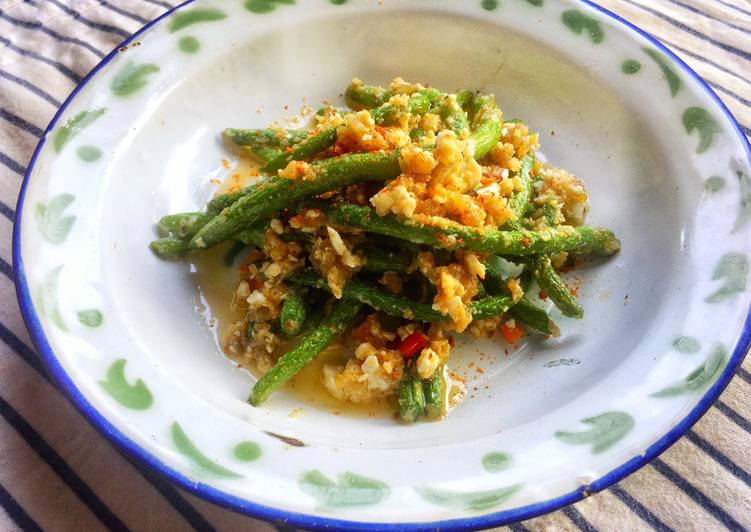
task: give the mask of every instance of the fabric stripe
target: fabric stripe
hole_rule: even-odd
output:
[[[11,331],[0,321],[0,340],[13,350],[16,353],[41,376],[46,380],[51,383],[50,379],[45,369],[42,365],[36,354],[28,347]]]
[[[625,490],[617,484],[611,487],[609,491],[629,508],[635,514],[654,529],[660,532],[671,532],[674,530],[663,522],[654,514],[635,499]]]
[[[1,256],[0,258],[0,273],[2,273],[8,277],[12,279],[13,277],[13,273],[11,265],[6,262]]]
[[[655,16],[665,21],[679,29],[715,46],[725,51],[751,61],[751,53],[728,44],[716,40],[694,29],[689,27],[682,23],[654,9],[630,0],[621,0]]]
[[[26,168],[12,159],[0,151],[0,163],[21,176],[23,176],[26,172]]]
[[[22,27],[26,29],[39,31],[44,33],[61,42],[73,44],[83,47],[100,58],[102,58],[106,55],[88,43],[79,39],[63,35],[45,26],[39,22],[30,22],[12,17],[0,10],[0,18],[14,25]]]
[[[157,0],[140,0],[142,1],[150,4],[155,5],[162,7],[166,9],[170,9],[174,6],[171,4]]]
[[[39,138],[43,135],[44,131],[40,128],[28,122],[22,118],[0,107],[0,118],[4,119],[15,126],[36,137]]]
[[[581,514],[572,504],[571,506],[565,507],[562,511],[578,528],[584,532],[597,532],[597,529],[592,526]]]
[[[106,8],[121,15],[131,19],[142,24],[146,24],[150,21],[136,14],[127,11],[121,8],[111,4],[104,0],[99,0],[100,4]]]
[[[68,67],[56,61],[47,58],[35,52],[15,46],[11,41],[1,36],[0,37],[0,44],[2,44],[21,55],[32,58],[49,65],[77,84],[83,79]]]
[[[4,216],[13,223],[15,216],[15,211],[6,205],[2,202],[0,202],[0,214]]]
[[[744,367],[739,367],[737,372],[737,376],[744,380],[746,383],[751,384],[751,372],[747,371]]]
[[[38,96],[57,108],[58,108],[63,104],[48,93],[24,79],[13,75],[1,69],[0,70],[0,77],[6,79],[23,87],[34,94]]]
[[[723,509],[715,503],[693,485],[680,475],[672,468],[659,458],[656,458],[651,464],[654,468],[710,513],[727,527],[732,530],[743,530],[744,528],[732,517]]]
[[[751,475],[742,469],[730,459],[706,440],[699,435],[695,431],[691,430],[686,434],[686,438],[693,443],[712,458],[730,473],[751,488]]]
[[[660,40],[680,55],[686,55],[721,71],[724,73],[734,77],[746,83],[751,84],[751,80],[743,76],[739,73],[731,70],[717,63],[709,58],[700,55],[690,51],[678,45],[671,41],[661,38]]]
[[[743,9],[724,0],[713,0],[716,2],[723,5],[728,7],[736,11],[746,15],[751,16],[751,11],[748,11]]]
[[[0,485],[0,504],[5,511],[17,526],[26,532],[33,532],[42,531],[41,527],[34,521],[24,509],[12,496],[5,488],[4,486]]]
[[[742,104],[748,107],[751,107],[751,100],[746,99],[731,91],[722,86],[710,81],[707,82],[712,88],[729,96],[738,101]]]
[[[197,530],[213,531],[213,528],[197,510],[190,505],[170,483],[159,478],[154,474],[140,467],[136,467],[137,471],[160,493],[191,526]],[[0,339],[14,351],[46,380],[52,384],[44,368],[34,352],[11,331],[0,322]]]
[[[715,402],[714,406],[721,412],[740,427],[746,431],[747,433],[751,433],[751,423],[739,414],[728,405],[721,399],[720,399]]]
[[[507,526],[513,531],[511,532],[529,532],[529,529],[522,524],[520,523],[513,523]]]
[[[128,456],[123,455],[134,468],[143,475],[144,478],[152,484],[155,488],[195,530],[203,532],[212,532],[216,530],[198,510],[191,505],[170,482],[162,478],[147,468],[136,462]]]
[[[701,10],[693,6],[687,4],[678,0],[666,0],[674,5],[677,5],[695,14],[698,14],[702,16],[710,19],[724,26],[740,31],[744,33],[751,33],[748,29],[738,26],[727,21],[716,17]]]
[[[94,29],[104,32],[114,34],[127,39],[131,34],[117,27],[93,21],[85,17],[75,10],[63,4],[57,0],[45,0],[50,2],[75,19]]]
[[[128,529],[125,525],[98,497],[62,459],[39,434],[4,398],[0,397],[0,414],[16,431],[45,461],[93,513],[108,529],[118,531],[127,531]]]

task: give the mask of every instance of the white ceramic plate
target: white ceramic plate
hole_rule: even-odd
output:
[[[726,108],[695,73],[647,35],[591,3],[560,0],[452,1],[200,0],[185,4],[135,35],[93,71],[62,107],[36,151],[19,200],[14,246],[19,300],[32,337],[55,379],[93,424],[124,449],[185,488],[222,505],[260,517],[309,527],[396,528],[479,528],[536,516],[602,489],[649,461],[689,428],[724,388],[746,352],[751,334],[747,320],[751,198],[749,146]],[[390,420],[336,416],[307,404],[297,417],[288,414],[300,404],[281,393],[258,409],[244,402],[253,380],[225,361],[203,316],[196,311],[196,282],[186,264],[158,261],[146,247],[162,214],[201,208],[216,188],[209,179],[227,175],[221,159],[234,160],[217,139],[222,127],[260,127],[301,107],[340,94],[353,75],[378,84],[399,76],[451,90],[469,88],[495,93],[507,117],[520,116],[538,132],[547,158],[585,178],[591,194],[590,224],[613,228],[624,249],[611,261],[579,272],[585,318],[578,322],[557,317],[563,333],[559,339],[530,342],[509,356],[497,348],[469,384],[478,390],[443,422],[403,426]],[[472,362],[475,350],[466,347],[455,354],[456,363]]]

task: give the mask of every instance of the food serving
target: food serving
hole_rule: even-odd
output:
[[[537,136],[521,120],[506,120],[493,96],[464,90],[453,94],[396,78],[387,89],[353,80],[345,93],[348,110],[327,105],[315,113],[308,129],[226,129],[222,136],[233,148],[246,151],[261,163],[257,183],[214,197],[203,212],[171,214],[158,221],[163,237],[151,243],[151,249],[163,258],[176,258],[234,240],[244,253],[232,306],[245,312],[244,318],[227,326],[221,346],[229,357],[251,360],[261,374],[248,399],[257,407],[348,331],[352,349],[345,363],[324,365],[320,378],[330,396],[349,403],[368,403],[390,397],[403,422],[440,419],[463,398],[448,387],[452,335],[467,332],[476,337],[499,334],[507,344],[517,344],[527,333],[557,336],[560,331],[545,310],[526,296],[533,293],[552,302],[565,317],[581,318],[584,311],[558,273],[591,255],[610,256],[619,250],[620,243],[611,231],[584,225],[589,201],[583,181],[570,172],[543,161]]]

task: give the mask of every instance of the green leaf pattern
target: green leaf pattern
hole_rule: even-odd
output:
[[[509,454],[501,452],[490,452],[483,456],[482,461],[482,466],[487,472],[496,473],[506,470],[511,466],[512,459]]]
[[[182,428],[178,422],[173,422],[171,429],[171,434],[173,442],[177,450],[196,467],[203,472],[215,476],[227,478],[240,478],[240,475],[220,465],[209,458],[198,449]]]
[[[257,443],[249,441],[245,441],[236,445],[233,449],[233,455],[239,460],[245,462],[250,462],[259,459],[262,453],[260,446]]]
[[[703,108],[694,106],[685,110],[682,117],[683,124],[687,133],[690,134],[697,130],[699,137],[699,143],[696,149],[696,153],[700,154],[705,152],[713,145],[715,137],[723,131],[715,119],[708,111]]]
[[[440,506],[462,511],[483,511],[496,507],[508,500],[521,490],[523,484],[515,484],[513,485],[492,490],[483,491],[465,492],[428,487],[415,488],[418,494],[423,498],[433,504]]]
[[[63,331],[68,330],[59,308],[58,299],[58,291],[59,277],[63,267],[62,265],[52,270],[49,274],[46,275],[42,283],[41,290],[41,306],[44,313],[57,327]]]
[[[701,390],[714,381],[724,367],[727,361],[727,353],[724,347],[718,345],[704,363],[699,366],[680,381],[653,394],[652,397],[663,398],[672,397],[686,394]]]
[[[132,61],[128,61],[114,77],[111,83],[110,88],[114,95],[121,97],[127,97],[137,92],[146,86],[149,76],[161,69],[153,63],[147,63],[137,64]]]
[[[694,337],[690,336],[680,336],[673,341],[673,346],[675,350],[681,353],[688,354],[693,354],[699,352],[701,346],[699,340]]]
[[[194,24],[222,20],[228,16],[222,11],[215,8],[205,8],[197,7],[192,9],[182,10],[174,14],[170,19],[168,26],[168,31],[175,32]]]
[[[181,51],[185,53],[192,54],[197,53],[200,49],[200,43],[196,37],[190,36],[184,36],[179,39],[178,43],[178,47]]]
[[[720,260],[713,274],[712,280],[716,281],[720,280],[725,281],[717,291],[705,298],[708,303],[718,303],[734,297],[742,293],[746,290],[749,267],[747,257],[741,253],[731,252],[723,256]]]
[[[83,325],[87,327],[94,328],[98,327],[102,324],[104,319],[102,314],[99,310],[95,309],[88,309],[77,312],[78,321]]]
[[[715,193],[720,191],[724,189],[726,185],[726,179],[720,176],[711,176],[704,182],[704,187],[707,192]]]
[[[681,79],[676,72],[667,57],[655,50],[644,47],[643,51],[655,62],[662,72],[669,86],[671,97],[675,97],[681,89],[682,85]]]
[[[635,422],[631,415],[621,411],[612,411],[581,420],[583,424],[591,426],[588,431],[573,432],[559,431],[555,432],[556,438],[565,443],[575,445],[590,444],[592,453],[597,454],[604,452],[627,435],[634,428]]]
[[[48,204],[37,203],[35,213],[41,234],[48,242],[55,245],[60,244],[66,240],[77,217],[69,215],[65,215],[65,210],[74,202],[75,198],[72,194],[63,193],[56,196],[51,199]]]
[[[137,379],[133,385],[129,384],[125,377],[124,371],[127,360],[123,359],[117,359],[110,367],[107,372],[105,380],[99,382],[100,386],[119,403],[127,408],[134,410],[145,410],[151,407],[153,403],[153,397],[149,389],[141,379]]]
[[[69,141],[77,135],[84,129],[93,123],[106,112],[106,108],[98,108],[92,110],[82,111],[69,120],[53,134],[52,141],[54,150],[59,153]]]
[[[734,233],[744,228],[751,217],[751,178],[742,171],[737,170],[736,175],[738,179],[740,191],[740,198],[739,211],[732,232]]]
[[[335,482],[327,477],[318,470],[313,470],[304,474],[300,480],[301,490],[318,501],[320,508],[330,508],[369,505],[376,504],[390,495],[390,488],[383,482],[349,472],[341,473]]]
[[[562,13],[561,20],[571,31],[578,35],[586,33],[593,44],[599,44],[603,42],[605,34],[601,24],[598,20],[577,9],[570,9]]]
[[[85,162],[93,162],[101,158],[102,154],[101,150],[94,146],[88,145],[84,145],[79,147],[76,151],[76,153],[81,160]]]
[[[256,14],[264,14],[273,12],[279,5],[294,5],[296,0],[246,0],[245,4],[245,8],[249,11]]]

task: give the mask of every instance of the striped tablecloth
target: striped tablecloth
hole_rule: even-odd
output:
[[[49,382],[33,350],[16,304],[11,258],[11,232],[17,195],[30,155],[48,122],[74,86],[119,42],[170,7],[172,2],[160,0],[0,0],[0,508],[0,529],[91,530],[111,529],[158,530],[274,530],[270,525],[222,509],[186,493],[148,472],[133,466],[99,435]],[[720,399],[692,430],[659,458],[615,486],[561,511],[511,526],[511,530],[711,530],[751,528],[751,362],[749,358]],[[711,84],[740,122],[747,135],[751,135],[751,2],[747,0],[600,0],[601,4],[659,37]]]

